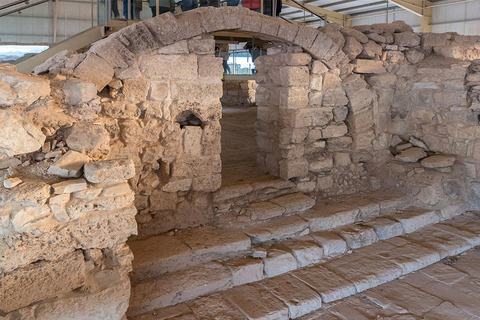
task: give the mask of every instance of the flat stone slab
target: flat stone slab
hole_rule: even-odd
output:
[[[399,160],[403,162],[412,163],[417,162],[421,159],[426,157],[427,155],[423,149],[417,147],[413,147],[404,150],[399,154],[394,157],[398,160]]]
[[[270,202],[274,203],[284,208],[285,208],[285,214],[297,212],[301,212],[307,210],[311,208],[315,205],[315,200],[301,193],[295,193],[275,198],[270,200]]]
[[[63,194],[76,192],[85,190],[87,188],[87,184],[85,180],[86,179],[74,179],[72,180],[68,180],[53,184],[52,187],[54,191],[54,194]]]
[[[318,263],[323,257],[323,248],[317,245],[313,240],[309,241],[300,240],[294,239],[296,240],[285,241],[281,243],[280,248],[285,250],[289,252],[294,256],[298,263],[298,267],[302,267]]]
[[[282,217],[258,224],[244,229],[244,233],[250,237],[254,243],[260,243],[272,240],[277,240],[292,237],[297,234],[307,229],[308,223],[303,219],[295,215],[291,215],[293,216]]]
[[[190,308],[194,313],[197,317],[194,319],[209,319],[242,320],[246,320],[246,317],[242,314],[240,310],[234,306],[229,302],[223,298],[221,294],[217,293],[206,296],[201,297],[187,303]]]
[[[182,231],[175,235],[176,238],[184,243],[189,247],[190,247],[196,256],[202,256],[204,259],[207,255],[212,258],[220,257],[227,254],[243,251],[250,249],[251,243],[250,238],[240,231],[232,229],[223,229],[207,226],[200,229],[196,228]]]
[[[453,165],[455,161],[455,156],[449,155],[434,155],[429,157],[428,157],[421,160],[421,165],[427,168],[444,168],[453,166]]]
[[[250,212],[250,216],[252,220],[266,220],[280,216],[285,213],[285,208],[271,202],[258,202],[256,203],[251,203],[247,208]]]
[[[213,199],[214,203],[219,203],[224,202],[230,199],[233,199],[241,197],[246,195],[252,191],[253,191],[253,189],[252,185],[248,184],[239,184],[241,185],[236,185],[223,187],[218,190],[214,193]]]
[[[372,227],[380,240],[392,238],[404,234],[404,231],[401,223],[397,221],[391,219],[380,217],[382,218],[376,218],[372,220],[365,222],[365,225]]]
[[[347,249],[346,241],[336,234],[332,232],[326,231],[321,231],[319,232],[312,233],[308,236],[312,237],[315,242],[323,248],[324,252],[324,256],[330,256],[344,253]]]
[[[351,282],[331,271],[321,266],[313,266],[294,271],[292,275],[307,284],[321,296],[323,302],[332,302],[355,294],[356,292],[355,286]]]
[[[287,305],[270,292],[270,290],[258,283],[254,283],[237,287],[222,293],[223,297],[241,310],[241,311],[248,319],[257,320],[289,319],[289,311]]]
[[[415,231],[428,225],[434,224],[439,222],[440,218],[434,210],[428,210],[417,208],[412,208],[407,210],[398,212],[392,215],[391,218],[395,219],[401,223],[405,233],[411,233]]]
[[[352,254],[324,263],[325,268],[335,272],[351,282],[355,285],[357,292],[360,292],[390,281],[402,276],[402,270],[398,265],[393,262],[389,261],[377,256],[369,256],[367,259],[363,254],[352,253]]]
[[[422,229],[421,232],[416,232],[408,235],[408,240],[419,244],[426,247],[431,248],[435,250],[440,254],[440,258],[442,259],[449,256],[454,256],[459,254],[471,248],[472,246],[471,242],[467,239],[463,237],[450,233],[444,231],[434,226],[429,226]]]
[[[268,250],[267,257],[262,259],[264,264],[264,272],[267,277],[273,277],[293,270],[297,269],[297,261],[293,255],[289,252],[274,248]]]
[[[315,232],[316,231],[321,231],[334,229],[345,225],[354,223],[359,213],[359,210],[357,206],[346,204],[342,204],[328,206],[324,205],[317,205],[315,206],[307,212],[300,214],[302,218],[308,221],[310,230]]]
[[[193,253],[191,249],[173,236],[156,236],[143,240],[129,242],[128,244],[134,256],[133,264],[133,270],[131,274],[132,281],[136,281],[145,278],[158,276],[162,274],[179,270],[192,264]]]
[[[194,267],[170,273],[154,278],[149,278],[136,283],[132,286],[129,311],[129,315],[137,315],[155,309],[169,306],[193,299],[203,295],[226,289],[232,287],[231,278],[231,273],[227,267],[215,262],[204,263],[201,267]]]
[[[348,247],[352,249],[355,249],[370,245],[378,241],[378,237],[373,228],[367,226],[361,225],[350,225],[352,226],[347,226],[340,229],[337,232],[345,241]]]
[[[55,175],[66,178],[77,177],[77,178],[81,176],[83,172],[84,165],[90,162],[90,158],[88,156],[72,150],[71,150],[66,153],[58,160],[51,165],[48,170],[48,174]]]
[[[245,257],[235,259],[231,260],[225,262],[225,265],[229,268],[232,275],[232,282],[234,286],[236,286],[248,283],[259,281],[264,278],[264,262],[260,259]]]
[[[313,289],[297,278],[287,274],[262,281],[262,285],[263,285],[272,292],[275,296],[281,300],[288,306],[290,318],[297,318],[318,309],[322,307],[322,300],[319,294],[314,291]]]

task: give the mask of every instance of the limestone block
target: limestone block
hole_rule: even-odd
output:
[[[323,159],[318,159],[309,163],[309,171],[317,173],[317,172],[321,172],[330,171],[333,167],[333,158],[331,157],[323,157]]]
[[[281,144],[300,143],[304,141],[308,134],[309,130],[306,128],[283,128],[280,132],[280,137],[279,135],[280,142]]]
[[[211,174],[206,176],[194,177],[192,180],[192,190],[195,191],[213,192],[217,190],[221,187],[222,181],[222,179],[221,174]]]
[[[358,42],[355,38],[350,36],[346,36],[345,39],[345,43],[343,48],[343,52],[346,54],[350,61],[354,59],[363,51],[363,47],[360,42]]]
[[[54,194],[63,194],[77,192],[85,190],[87,187],[86,181],[83,179],[77,179],[73,180],[68,180],[61,182],[53,184],[52,186]]]
[[[407,60],[411,63],[414,64],[416,64],[423,60],[425,57],[425,56],[422,52],[412,49],[410,50],[408,50],[405,55]],[[426,34],[422,35],[425,36],[425,35]]]
[[[263,272],[264,268],[262,259],[246,258],[238,258],[231,260],[227,261],[226,264],[230,270],[232,274],[232,282],[234,286],[242,285],[248,283],[259,281],[263,279],[265,274]]]
[[[70,150],[58,160],[51,165],[48,170],[48,174],[56,175],[58,176],[67,178],[72,177],[80,177],[83,172],[83,166],[91,160],[88,156],[72,150]]]
[[[402,151],[399,155],[395,156],[395,158],[401,161],[406,162],[416,162],[426,157],[427,155],[422,149],[417,147],[412,147],[414,148],[409,148]]]
[[[361,32],[357,30],[350,28],[340,28],[340,32],[347,37],[348,36],[353,37],[358,41],[363,44],[368,42],[368,36]]]
[[[326,139],[329,138],[334,138],[343,136],[347,134],[348,130],[347,126],[343,123],[338,123],[340,124],[335,124],[329,125],[322,129],[322,138]]]
[[[215,39],[211,38],[203,38],[201,39],[189,39],[188,42],[188,48],[191,53],[202,54],[214,54]]]
[[[338,51],[338,55],[338,57],[344,56],[343,52],[337,50],[340,48],[334,43],[331,37],[326,35],[322,32],[319,32],[312,45],[310,48],[306,47],[315,59],[322,59],[327,60],[331,59],[335,55]],[[343,40],[343,37],[339,37],[338,40]],[[340,47],[344,44],[340,43]]]
[[[267,277],[273,277],[293,270],[297,269],[297,262],[291,253],[278,249],[269,249],[268,252],[267,257],[262,259],[264,263],[264,272]]]
[[[202,143],[201,145],[203,131],[201,127],[197,126],[186,126],[182,129],[183,133],[183,146],[184,152],[188,155],[201,155],[202,151]]]
[[[283,215],[285,212],[285,208],[271,202],[258,202],[254,203],[250,203],[247,209],[249,210],[251,219],[260,220],[267,220],[279,216]]]
[[[121,42],[118,37],[114,38],[111,37],[107,39],[103,39],[98,41],[93,44],[89,51],[97,55],[107,61],[115,68],[127,68],[133,64],[135,60],[135,57],[133,53],[125,47],[124,43]]]
[[[200,157],[196,156],[186,156],[177,158],[173,164],[172,169],[172,178],[181,177],[191,177],[216,173],[220,173],[221,169],[221,162],[219,154],[214,156],[204,156]]]
[[[218,122],[213,122],[204,126],[202,139],[203,153],[204,156],[209,156],[213,155],[220,154],[221,146],[221,130],[220,126]]]
[[[123,93],[127,101],[139,102],[146,100],[150,84],[148,81],[141,79],[125,79],[123,82]]]
[[[97,124],[85,123],[76,123],[68,130],[65,141],[70,149],[81,152],[85,152],[90,157],[94,159],[100,159],[105,157],[110,152],[110,136],[103,125]]]
[[[178,26],[177,21],[171,13],[167,12],[167,13],[157,16],[151,19],[148,19],[141,22],[148,28],[155,38],[159,41],[164,45],[168,45],[177,41],[174,36],[178,31]]]
[[[312,28],[300,26],[293,42],[298,45],[306,49],[307,50],[309,50],[317,37],[317,35],[320,33],[316,30]]]
[[[223,71],[222,62],[224,58],[206,55],[204,56],[198,56],[198,72],[199,78],[208,78],[219,79],[223,78]]]
[[[303,158],[298,158],[300,159],[295,159],[291,160],[285,159],[280,161],[280,177],[286,179],[290,179],[295,177],[299,178],[300,177],[305,177],[308,173],[309,168],[309,164],[307,160]]]
[[[421,160],[421,165],[427,168],[442,168],[449,167],[453,166],[453,165],[455,161],[455,156],[447,155],[435,155],[428,157]]]
[[[124,182],[116,183],[117,182],[112,183],[102,184],[98,186],[103,186],[103,188],[100,194],[101,197],[114,197],[122,195],[129,193],[131,189],[129,185],[125,180]]]
[[[85,164],[84,169],[85,178],[90,182],[95,183],[99,183],[118,182],[129,179],[135,176],[135,169],[133,161],[130,159],[113,159],[109,160],[99,161]]]
[[[386,42],[387,41],[386,37],[381,35],[377,33],[370,33],[366,34],[366,36],[367,38],[381,44]]]
[[[96,85],[92,83],[85,82],[77,79],[69,79],[63,84],[62,90],[65,95],[65,102],[70,105],[77,105],[84,102],[88,102],[96,97],[97,91]]]
[[[148,78],[156,80],[192,80],[197,78],[198,63],[196,54],[182,55],[147,54],[140,57],[139,64],[140,71]],[[163,66],[160,68],[157,66]]]
[[[91,52],[74,70],[74,76],[85,81],[90,83],[94,83],[97,87],[98,92],[102,90],[112,79],[114,75],[114,70],[112,66],[106,61],[95,54]]]
[[[366,222],[366,225],[372,227],[380,240],[383,240],[391,238],[402,235],[404,231],[401,223],[391,220],[393,219],[384,218],[380,217]]]
[[[325,107],[323,108],[308,108],[293,110],[280,110],[280,114],[283,122],[285,126],[296,128],[300,128],[312,126],[323,126],[329,123],[333,118],[333,114],[332,112],[333,108],[329,107]]]
[[[182,40],[161,48],[155,51],[156,54],[172,55],[177,54],[188,54],[189,52],[188,45],[188,41],[186,40]]]
[[[296,212],[306,211],[315,205],[315,200],[308,196],[301,193],[293,193],[286,195],[282,196],[271,199],[270,202],[274,203],[284,208],[285,208],[285,213],[288,214]]]
[[[326,90],[334,90],[340,87],[341,87],[342,81],[339,76],[335,73],[331,72],[324,74],[323,89]]]
[[[193,180],[191,179],[173,179],[169,181],[160,189],[163,191],[168,192],[189,191],[191,188]]]
[[[336,88],[338,89],[325,91],[324,93],[322,103],[323,106],[326,107],[342,106],[347,105],[349,101],[345,94],[344,90],[340,88]]]
[[[14,70],[8,70],[4,68],[0,71],[0,90],[0,107],[9,107],[14,104],[25,105],[29,105],[36,101],[39,97],[46,97],[50,95],[50,82],[44,78],[31,75],[23,74]]]
[[[353,62],[354,72],[362,74],[378,74],[385,73],[386,69],[384,68],[383,63],[382,61],[375,60],[355,59]]]
[[[310,82],[309,71],[308,67],[304,66],[287,66],[279,68],[279,75],[280,79],[278,84],[284,86],[309,86]]]
[[[320,308],[322,304],[320,295],[306,284],[297,278],[296,278],[291,275],[286,275],[278,277],[272,279],[268,279],[262,282],[262,285],[271,290],[273,294],[287,305],[289,310],[289,317],[292,319],[300,317]]]
[[[0,158],[5,158],[36,151],[42,147],[45,141],[45,135],[38,129],[14,111],[10,110],[0,110],[0,122],[2,125],[0,128]]]
[[[313,267],[309,267],[294,271],[292,275],[306,283],[318,293],[320,294],[322,301],[326,303],[338,300],[355,294],[356,290],[354,285],[350,281],[346,280],[335,273],[321,266],[315,266]]]
[[[336,107],[333,109],[334,121],[337,122],[341,122],[346,120],[348,113],[348,109],[346,106],[342,106],[340,107]]]
[[[17,310],[7,315],[7,318],[28,319],[34,314],[38,319],[65,319],[88,320],[97,318],[100,319],[121,319],[124,315],[127,309],[130,292],[130,282],[128,278],[115,271],[107,270],[99,273],[95,278],[96,282],[101,282],[102,286],[93,292],[75,292],[75,294],[68,294],[62,295],[56,298],[43,300],[42,302]]]
[[[45,183],[41,182],[25,182],[12,189],[4,189],[0,190],[0,201],[2,204],[6,204],[10,203],[15,204],[20,204],[26,206],[36,206],[45,204],[50,194],[51,187]]]
[[[323,248],[320,247],[312,241],[301,240],[282,241],[281,248],[289,252],[296,258],[299,269],[300,268],[314,264],[318,263],[323,257]]]
[[[214,195],[213,199],[214,203],[218,203],[225,202],[226,200],[238,198],[246,195],[253,191],[253,186],[250,184],[240,184],[238,185],[226,186],[217,191]]]
[[[367,226],[361,225],[354,225],[350,226],[346,226],[338,230],[338,234],[344,239],[348,247],[352,249],[357,249],[366,246],[368,246],[378,241],[378,238],[373,228]]]
[[[327,72],[328,72],[329,69],[322,62],[318,60],[314,60],[312,64],[311,71],[312,74],[323,74]]]
[[[354,140],[355,144],[355,149],[359,150],[360,149],[368,149],[372,147],[372,144],[375,138],[376,138],[374,129],[373,128],[361,133],[356,135]]]
[[[115,197],[107,197],[97,198],[90,200],[73,199],[67,203],[65,209],[71,219],[76,219],[80,218],[86,214],[91,212],[112,211],[129,207],[133,204],[134,198],[134,193],[130,191],[130,193],[123,195]]]
[[[289,313],[288,308],[285,303],[272,294],[270,290],[258,283],[236,287],[223,293],[222,296],[238,308],[250,319],[287,319]]]
[[[178,81],[172,82],[171,89],[171,99],[194,99],[198,100],[205,99],[220,99],[223,95],[223,90],[221,82],[219,78],[218,81]]]
[[[287,53],[282,55],[285,62],[288,66],[304,66],[308,65],[311,61],[312,59],[310,55],[306,53]]]
[[[327,148],[328,150],[333,152],[338,151],[342,151],[349,150],[351,147],[353,141],[351,137],[344,136],[346,137],[332,138],[327,140]]]
[[[279,104],[280,108],[293,109],[297,109],[304,108],[309,104],[308,95],[308,91],[309,91],[307,87],[289,87],[280,91]]]
[[[168,82],[163,82],[157,81],[159,82],[152,82],[150,86],[149,97],[150,100],[157,101],[163,101],[168,97],[169,91],[169,86]]]
[[[396,214],[392,216],[393,218],[401,223],[405,233],[411,233],[419,229],[428,225],[436,223],[440,221],[440,219],[436,212],[432,210],[428,210],[412,209],[413,210],[397,212]]]
[[[395,44],[396,44],[400,46],[407,47],[415,47],[420,45],[420,37],[414,33],[409,31],[405,31],[407,32],[394,33]]]
[[[176,209],[177,203],[178,198],[177,193],[170,193],[158,190],[154,190],[150,198],[150,205],[149,209],[153,212],[162,211],[173,211]]]
[[[279,29],[277,34],[278,38],[283,39],[289,42],[293,42],[298,32],[299,28],[298,26],[290,24],[280,24]]]
[[[189,312],[193,311],[193,313],[187,313],[180,316],[185,320],[190,319],[192,320],[200,318],[207,319],[207,318],[230,319],[243,319],[244,317],[242,313],[235,307],[230,303],[223,299],[220,293],[215,293],[207,296],[201,297],[193,301],[187,302],[188,306],[187,308]],[[187,318],[190,314],[192,318]]]
[[[331,232],[325,231],[320,231],[318,232],[310,233],[310,236],[313,237],[314,241],[322,247],[324,251],[324,256],[330,256],[344,253],[347,249],[346,242],[342,238],[335,234]]]
[[[75,251],[64,256],[60,259],[56,261],[41,261],[16,270],[9,273],[4,274],[0,280],[1,293],[0,310],[3,312],[9,312],[27,306],[32,303],[48,298],[52,298],[75,289],[83,285],[85,280],[85,263],[83,255],[81,251]]]
[[[307,222],[301,218],[295,215],[280,217],[276,219],[265,222],[260,223],[246,229],[245,228],[244,232],[251,237],[253,243],[260,243],[269,241],[274,240],[279,240],[293,237],[298,234],[305,233],[308,226]]]
[[[360,58],[373,59],[373,58],[382,56],[382,47],[370,39],[368,42],[363,45],[363,49],[361,53],[358,55]]]

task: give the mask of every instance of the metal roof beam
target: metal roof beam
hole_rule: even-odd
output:
[[[366,8],[377,5],[381,5],[381,4],[385,5],[387,3],[384,1],[380,1],[378,2],[374,2],[357,6],[344,8],[338,9],[337,8],[336,12],[341,12],[354,10]]]
[[[337,23],[341,25],[344,25],[346,20],[344,15],[340,13],[312,5],[308,4],[304,4],[305,7],[309,10],[320,16],[325,20]],[[302,9],[301,6],[300,6],[291,0],[284,0],[282,5],[286,5],[295,8]]]
[[[424,15],[424,3],[426,3],[422,0],[409,0],[408,2],[404,0],[387,0],[387,1],[396,5],[418,16],[423,17]]]

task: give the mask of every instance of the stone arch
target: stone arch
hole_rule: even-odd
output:
[[[315,59],[322,61],[329,66],[334,67],[347,58],[331,37],[317,29],[292,24],[240,7],[222,7],[218,8],[204,7],[174,15],[166,13],[130,26],[119,31],[105,39],[95,43],[88,52],[85,60],[77,66],[74,72],[75,77],[82,79],[95,80],[99,91],[106,86],[113,77],[115,69],[123,69],[132,65],[138,55],[160,49],[180,41],[219,31],[231,30],[250,33],[265,38],[290,43],[301,47]]]

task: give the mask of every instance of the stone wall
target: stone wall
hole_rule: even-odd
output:
[[[0,65],[2,92],[0,115],[2,122],[0,148],[0,274],[0,314],[7,319],[120,319],[127,310],[130,291],[131,251],[125,244],[129,236],[136,233],[134,194],[127,181],[135,175],[133,163],[128,159],[94,161],[104,155],[85,149],[83,154],[72,149],[80,137],[72,133],[63,141],[64,126],[72,124],[64,106],[54,99],[56,87],[48,79],[17,73],[11,65]],[[63,79],[65,92],[71,92],[70,82]],[[71,95],[72,100],[80,95]],[[95,85],[93,91],[96,97]]]
[[[255,97],[257,86],[258,86],[255,80],[242,80],[224,79],[223,84],[223,94],[221,102],[229,105],[244,106],[251,106],[255,105]]]

